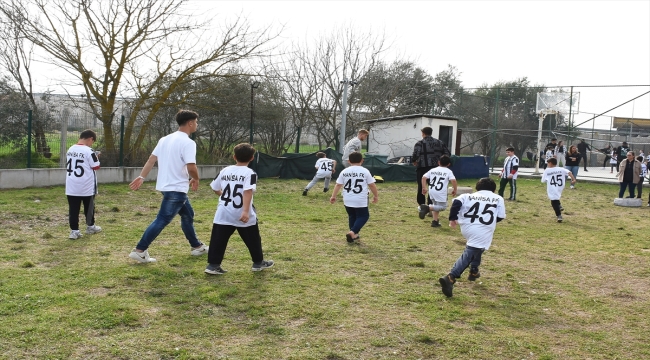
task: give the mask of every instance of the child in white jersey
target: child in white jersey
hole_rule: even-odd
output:
[[[208,255],[208,264],[204,273],[215,275],[223,274],[228,271],[223,269],[221,265],[230,236],[237,230],[248,249],[253,262],[252,271],[261,271],[274,265],[273,260],[264,260],[256,213],[253,203],[253,194],[256,190],[257,174],[247,166],[254,158],[255,150],[252,145],[244,142],[235,146],[234,151],[234,158],[237,163],[222,170],[215,178],[210,185],[214,192],[220,196],[218,207],[214,218]]]
[[[309,190],[317,183],[319,179],[324,179],[324,188],[323,192],[328,192],[332,174],[336,173],[335,172],[337,162],[334,160],[327,158],[325,153],[321,152],[317,152],[316,155],[319,159],[316,161],[315,167],[317,171],[314,177],[311,181],[305,188],[302,194],[304,196],[306,196]]]
[[[428,171],[422,178],[422,194],[426,196],[427,190],[432,203],[429,205],[421,204],[419,208],[419,218],[423,220],[427,213],[432,212],[433,220],[430,227],[440,227],[439,220],[439,212],[447,209],[448,185],[451,181],[453,187],[452,196],[455,196],[457,191],[457,181],[452,171],[448,168],[451,164],[451,159],[446,155],[442,155],[438,162],[439,166]]]
[[[519,163],[519,159],[514,153],[514,148],[509,146],[506,150],[506,154],[507,156],[504,161],[504,165],[499,175],[500,179],[500,184],[498,193],[502,198],[504,195],[505,188],[508,183],[510,184],[510,197],[507,199],[515,202],[517,190],[516,181],[518,174]]]
[[[350,231],[346,235],[347,242],[351,243],[359,238],[359,233],[361,229],[369,219],[368,202],[368,191],[370,190],[373,194],[373,198],[372,203],[378,203],[378,192],[375,184],[375,180],[369,171],[361,166],[363,162],[363,157],[361,153],[357,152],[353,152],[349,156],[350,167],[348,167],[339,174],[332,195],[330,199],[330,203],[334,204],[337,194],[342,188],[343,199],[346,211],[348,213],[349,227]]]
[[[547,194],[557,217],[558,222],[564,221],[560,213],[564,210],[560,202],[561,194],[565,187],[567,176],[571,178],[571,184],[574,185],[576,180],[572,172],[565,168],[557,167],[557,159],[553,158],[548,160],[548,166],[542,175],[541,182],[543,183],[547,183]]]
[[[481,263],[481,257],[484,251],[489,249],[497,223],[506,218],[504,198],[494,193],[497,184],[491,179],[486,177],[479,180],[476,185],[477,192],[470,194],[463,194],[453,200],[449,217],[449,226],[455,228],[457,224],[461,224],[461,233],[467,239],[466,248],[454,265],[448,275],[439,278],[443,294],[452,298],[454,284],[468,266],[470,268],[469,281],[473,281],[480,277],[479,267]]]
[[[91,130],[85,130],[81,133],[77,144],[70,147],[66,154],[67,160],[67,167],[66,186],[65,190],[69,206],[69,224],[71,231],[69,238],[74,239],[81,238],[82,234],[79,228],[79,215],[82,202],[83,203],[86,222],[86,234],[94,234],[102,231],[101,227],[95,225],[95,209],[94,200],[97,193],[97,181],[95,171],[100,168],[100,163],[96,152],[91,147],[96,140],[97,136],[95,132]]]

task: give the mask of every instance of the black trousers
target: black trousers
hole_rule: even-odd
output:
[[[422,194],[422,185],[421,181],[423,176],[430,170],[434,168],[435,167],[418,167],[416,170],[416,178],[418,185],[417,199],[418,204],[431,204],[431,202],[430,197],[426,196]]]
[[[213,224],[213,225],[208,253],[208,263],[218,265],[220,265],[223,260],[229,239],[234,232],[236,230],[247,247],[254,263],[259,263],[263,261],[263,254],[261,242],[261,237],[259,231],[258,224],[247,227],[237,227],[229,225]]]
[[[555,212],[556,216],[560,216],[561,214],[561,209],[560,211],[561,205],[560,200],[551,200],[551,204]]]
[[[587,154],[582,154],[582,158],[584,159],[584,165],[583,163],[584,170],[587,170]]]
[[[71,230],[79,230],[79,218],[81,203],[83,203],[84,207],[84,212],[87,226],[91,226],[94,225],[95,221],[94,215],[95,211],[94,206],[94,196],[78,197],[80,196],[72,196],[68,195],[67,197],[69,205],[69,224]]]

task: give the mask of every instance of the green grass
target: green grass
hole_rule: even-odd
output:
[[[274,267],[259,273],[250,272],[251,259],[238,234],[232,237],[222,266],[230,272],[220,276],[205,276],[206,257],[192,257],[176,218],[149,248],[157,264],[136,264],[126,257],[157,213],[160,197],[150,182],[134,193],[125,184],[101,185],[97,203],[97,222],[105,232],[68,241],[67,204],[62,187],[0,191],[0,359],[445,359],[649,359],[650,245],[647,234],[648,208],[621,208],[612,205],[618,186],[578,183],[578,190],[563,192],[564,223],[558,224],[540,180],[518,180],[518,202],[507,202],[507,219],[498,224],[492,248],[484,254],[479,281],[459,280],[450,299],[441,294],[437,279],[448,272],[466,244],[460,233],[445,226],[435,230],[417,216],[414,183],[379,183],[380,202],[370,206],[371,219],[361,232],[363,242],[349,246],[345,240],[347,218],[340,198],[333,206],[317,186],[304,198],[300,193],[308,181],[261,179],[254,200],[259,213],[265,258],[277,261]],[[196,230],[201,240],[208,242],[217,199],[205,181],[190,196],[196,215]],[[474,180],[460,180],[461,186],[473,186]]]

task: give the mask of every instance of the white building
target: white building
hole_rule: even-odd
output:
[[[422,139],[421,129],[428,126],[433,129],[432,137],[439,139],[445,143],[452,154],[456,154],[457,132],[457,125],[458,119],[454,117],[416,114],[376,119],[363,121],[367,126],[370,133],[368,139],[368,153],[378,155],[385,155],[389,158],[412,155],[414,146],[416,142]]]

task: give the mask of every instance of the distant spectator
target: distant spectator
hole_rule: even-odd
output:
[[[630,149],[627,142],[625,141],[621,143],[623,144],[622,145],[617,147],[615,152],[617,156],[617,162],[616,167],[618,171],[621,162],[626,159],[627,154],[630,150]]]
[[[580,154],[581,152],[582,157],[584,160],[584,171],[588,171],[587,168],[587,151],[591,151],[591,149],[589,145],[583,140],[579,141],[581,142],[576,146]],[[575,172],[574,175],[576,175]]]

